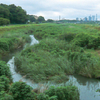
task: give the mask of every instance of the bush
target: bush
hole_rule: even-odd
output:
[[[36,93],[32,92],[32,88],[25,83],[23,82],[16,82],[14,83],[13,83],[10,89],[10,91],[14,99],[15,100],[35,100],[35,94]]]
[[[49,100],[49,96],[43,93],[42,93],[38,95],[37,98],[39,100]]]
[[[53,86],[51,87],[47,90],[45,92],[46,95],[48,95],[50,96],[48,97],[57,96],[57,100],[79,100],[79,94],[78,89],[74,86],[58,87],[55,87]],[[54,100],[56,100],[56,97],[55,98]]]
[[[83,47],[90,49],[92,48],[97,49],[100,45],[100,36],[91,35],[84,33],[80,33],[82,34],[77,34],[73,41],[72,42],[77,45]]]
[[[12,80],[11,75],[10,69],[9,68],[6,63],[7,62],[1,61],[0,62],[0,76],[4,75],[10,79],[10,82]]]
[[[66,33],[59,35],[59,37],[60,40],[65,40],[69,42],[73,40],[75,38],[76,34],[72,33]]]
[[[37,100],[58,100],[57,97],[58,96],[53,95],[55,96],[50,97],[44,93],[39,93],[41,94],[37,95]]]
[[[6,93],[4,92],[6,91],[1,91],[0,94],[0,100],[14,100],[12,96]]]
[[[1,38],[0,41],[0,46],[1,48],[0,49],[7,51],[9,50],[9,45],[7,40],[9,39],[7,39]]]
[[[5,25],[6,25],[10,24],[10,20],[5,18],[0,18],[0,26]]]
[[[0,75],[0,88],[3,88],[0,90],[5,90],[5,91],[9,90],[9,85],[10,81],[9,80],[6,76],[2,75],[1,77]]]

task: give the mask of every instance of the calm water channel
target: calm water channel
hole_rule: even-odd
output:
[[[80,100],[100,100],[100,93],[95,91],[99,88],[100,88],[100,80],[87,78],[81,76],[75,75],[70,75],[69,77],[69,81],[68,81],[65,83],[60,84],[56,84],[49,82],[44,83],[44,87],[46,84],[48,87],[54,85],[54,86],[69,85],[71,84],[77,86],[79,90],[80,96]],[[39,87],[41,85],[39,84],[33,83],[31,80],[27,79],[26,78],[21,76],[20,74],[15,71],[14,58],[14,56],[15,52],[12,53],[8,55],[9,56],[3,58],[4,61],[6,61],[10,68],[10,70],[12,74],[13,82],[15,82],[21,80],[25,82],[29,85],[34,88],[34,89]],[[30,35],[31,40],[31,44],[29,45],[33,45],[39,43],[34,37],[33,35]],[[42,91],[43,86],[42,84],[41,91]],[[18,52],[21,50],[17,51]]]

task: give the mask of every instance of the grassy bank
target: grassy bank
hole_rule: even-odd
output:
[[[31,34],[32,33],[30,29],[30,25],[10,25],[12,26],[8,26],[0,27],[0,57],[2,60],[2,56],[6,56],[9,52],[15,51],[14,50],[22,48],[25,44],[26,42],[30,42],[30,38],[28,34],[27,33]]]
[[[73,70],[70,69],[72,68],[66,67],[66,64],[70,64],[70,62],[68,60],[66,63],[66,57],[65,55],[67,50],[72,49],[73,49],[73,46],[66,42],[65,39],[63,42],[63,39],[59,40],[61,38],[60,37],[57,33],[53,36],[52,37],[53,33],[42,37],[41,39],[38,37],[40,33],[37,35],[38,25],[40,28],[42,26],[49,26],[46,24],[39,24],[41,25],[34,24],[36,25],[20,25],[10,26],[0,27],[0,57],[5,56],[11,52],[17,49],[19,49],[25,45],[25,43],[30,42],[30,39],[29,35],[32,34],[36,33],[38,40],[39,39],[40,39],[40,44],[29,47],[31,46],[29,46],[20,53],[16,55],[15,59],[15,63],[17,67],[17,71],[18,71],[23,75],[27,75],[25,76],[37,82],[49,80],[56,82],[63,82],[64,80],[67,81],[68,79],[68,77],[66,77],[66,73],[67,74],[73,73]],[[12,79],[10,70],[6,63],[4,61],[0,61],[0,98],[3,100],[48,100],[65,100],[63,99],[72,100],[79,100],[79,93],[77,87],[73,86],[55,87],[51,87],[47,90],[42,93],[38,92],[41,90],[34,90],[24,82],[18,82],[12,83]],[[80,50],[76,49],[74,50],[80,52]],[[55,30],[53,28],[53,30],[51,32]],[[61,30],[60,28],[59,33]],[[22,70],[25,69],[27,70]]]
[[[51,80],[56,82],[60,82],[68,80],[69,79],[65,76],[67,75],[74,74],[78,74],[86,77],[95,78],[99,78],[100,76],[99,72],[100,70],[100,66],[99,68],[100,62],[100,58],[98,54],[97,55],[96,50],[99,50],[100,46],[99,42],[100,40],[100,35],[99,26],[97,25],[77,24],[36,24],[38,25],[33,25],[31,28],[32,34],[34,34],[35,38],[39,40],[41,42],[40,43],[30,47],[31,46],[28,47],[20,53],[16,55],[15,59],[15,63],[17,67],[17,71],[21,73],[22,75],[26,75],[26,77],[31,79],[36,82]]]

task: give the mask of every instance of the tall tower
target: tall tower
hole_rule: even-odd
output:
[[[89,17],[89,21],[93,20],[92,19],[91,14]]]
[[[95,21],[95,16],[93,14],[92,19],[92,21]]]
[[[97,20],[97,13],[96,15],[96,22]]]
[[[60,21],[61,17],[59,14],[59,19]]]
[[[97,20],[97,13],[96,15],[96,22]]]

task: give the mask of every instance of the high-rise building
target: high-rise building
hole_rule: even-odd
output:
[[[91,15],[90,17],[89,15],[89,21],[93,20],[92,19]]]
[[[97,20],[97,13],[96,15],[96,22]]]
[[[89,19],[86,17],[85,16],[84,21],[87,21]]]
[[[95,21],[95,16],[93,14],[92,19],[92,21]]]
[[[79,19],[77,16],[76,20],[78,21]]]

